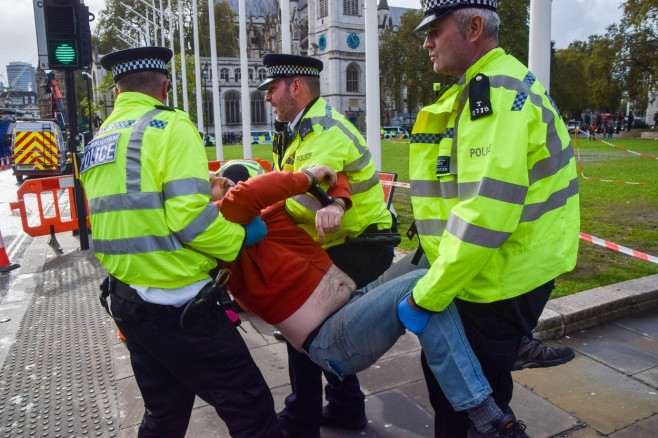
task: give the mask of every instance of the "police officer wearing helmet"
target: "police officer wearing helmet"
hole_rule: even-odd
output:
[[[523,424],[515,419],[509,405],[513,389],[511,373],[522,337],[534,328],[554,287],[554,278],[575,267],[579,235],[579,197],[573,147],[559,112],[545,88],[524,65],[498,47],[497,0],[421,0],[425,16],[416,30],[428,32],[423,47],[427,49],[435,71],[460,78],[457,83],[443,92],[435,102],[419,112],[410,142],[410,174],[413,210],[421,244],[430,265],[429,271],[416,285],[409,299],[400,303],[399,309],[418,313],[443,311],[454,299],[462,319],[468,339],[493,389],[495,402],[509,415],[492,430],[468,430],[471,437],[526,437]],[[435,434],[440,437],[467,437],[467,417],[452,410],[423,358],[422,363],[435,415]]]
[[[348,176],[353,207],[345,212],[343,199],[323,208],[311,195],[297,196],[286,201],[286,210],[295,222],[322,245],[336,266],[349,275],[360,289],[374,280],[391,265],[395,243],[399,243],[399,235],[391,233],[392,217],[385,205],[383,189],[365,141],[354,125],[320,96],[320,73],[324,66],[320,60],[304,56],[281,54],[268,54],[262,59],[268,76],[258,89],[267,91],[265,100],[271,104],[277,119],[277,126],[288,124],[283,134],[275,136],[274,149],[274,166],[276,170],[298,171],[316,164],[328,166]],[[288,344],[290,374],[293,391],[286,399],[286,408],[279,414],[285,428],[291,435],[308,437],[319,436],[319,425],[359,429],[366,426],[364,399],[356,376],[347,376],[342,382],[329,373],[325,373],[328,383],[326,388],[327,406],[322,411],[321,369]],[[324,232],[316,232],[316,222]]]
[[[184,437],[196,395],[215,408],[233,437],[281,437],[282,433],[268,387],[236,328],[220,309],[207,308],[194,319],[183,324],[182,313],[213,289],[209,272],[217,266],[216,259],[233,261],[243,246],[256,243],[266,232],[257,221],[245,227],[226,221],[210,199],[208,164],[199,134],[184,112],[165,106],[169,82],[167,64],[173,55],[169,49],[160,47],[142,47],[112,53],[101,58],[101,65],[112,73],[117,85],[117,97],[113,112],[102,125],[94,140],[87,145],[80,175],[88,198],[94,251],[110,275],[103,285],[102,301],[126,339],[136,380],[144,400],[145,410],[138,436]]]

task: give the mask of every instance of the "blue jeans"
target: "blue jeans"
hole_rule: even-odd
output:
[[[308,348],[309,357],[317,364],[340,377],[362,371],[373,364],[392,347],[405,330],[398,318],[397,303],[410,294],[418,280],[427,272],[423,268],[386,282],[378,280],[357,291],[349,302],[325,321]],[[479,405],[490,395],[492,391],[468,342],[456,306],[451,303],[444,311],[430,314],[429,322],[419,337],[422,348],[433,373],[454,409],[460,411]]]

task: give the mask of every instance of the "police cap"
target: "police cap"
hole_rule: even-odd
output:
[[[427,28],[429,24],[438,19],[457,9],[464,8],[484,8],[496,11],[498,2],[497,0],[420,0],[421,6],[424,12],[424,17],[420,24],[416,27],[415,31],[421,31]]]
[[[277,54],[271,53],[264,55],[262,60],[263,64],[266,68],[266,80],[257,89],[262,91],[267,90],[267,85],[271,82],[281,77],[304,76],[310,76],[319,77],[324,65],[321,60],[314,58],[305,56],[284,54]]]
[[[154,47],[141,47],[117,51],[104,56],[99,60],[104,69],[112,72],[115,83],[122,77],[127,74],[144,71],[155,71],[163,73],[168,76],[169,72],[166,65],[172,57],[173,53],[169,48],[153,46]]]

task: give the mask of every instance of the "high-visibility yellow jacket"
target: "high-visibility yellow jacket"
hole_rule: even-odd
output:
[[[124,282],[133,285],[167,288],[177,288],[208,277],[209,271],[216,266],[216,258],[231,262],[236,258],[245,236],[244,227],[225,220],[211,200],[207,159],[199,134],[184,112],[160,105],[159,101],[136,91],[119,93],[112,113],[103,124],[93,141],[87,145],[81,168],[81,178],[88,200],[94,250],[102,265],[113,275]]]
[[[455,297],[472,302],[493,302],[521,295],[575,267],[579,236],[579,195],[573,147],[565,126],[554,103],[544,88],[520,62],[498,48],[488,53],[470,67],[460,81],[441,95],[435,103],[423,109],[418,115],[411,139],[410,154],[411,201],[421,244],[431,265],[430,271],[417,283],[412,295],[418,305],[430,311],[442,311]]]
[[[363,233],[369,225],[374,224],[380,229],[391,228],[392,219],[384,201],[384,194],[376,169],[365,141],[353,124],[320,97],[315,102],[302,117],[292,141],[280,158],[274,153],[275,170],[296,171],[317,164],[325,165],[347,175],[351,193],[352,207],[344,214],[339,231],[326,234],[324,240],[320,240],[315,227],[315,212],[322,207],[316,199],[309,195],[297,196],[286,201],[286,210],[294,221],[325,248],[344,243],[346,236],[355,237]]]

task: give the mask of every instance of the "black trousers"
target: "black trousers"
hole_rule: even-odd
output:
[[[469,343],[481,364],[483,371],[493,390],[492,396],[503,412],[507,411],[512,398],[513,386],[511,371],[516,359],[521,338],[534,329],[554,287],[554,280],[551,281],[525,294],[506,300],[490,303],[474,303],[455,299],[455,303],[459,311]],[[455,412],[443,393],[428,365],[425,356],[421,354],[421,362],[429,393],[430,401],[435,411],[435,436],[445,438],[467,438],[468,418],[466,412]]]
[[[112,293],[111,306],[113,315],[123,321],[115,321],[126,339],[136,380],[144,400],[145,410],[138,437],[185,437],[196,394],[213,407],[226,424],[232,437],[252,438],[257,437],[277,438],[283,435],[274,408],[273,398],[263,377],[252,358],[246,345],[237,330],[222,311],[207,311],[194,326],[184,331],[178,326],[182,308],[126,300]]]
[[[364,394],[355,375],[347,375],[342,381],[332,374],[324,371],[304,354],[297,351],[288,343],[289,374],[292,392],[285,399],[285,409],[281,414],[286,420],[294,423],[300,427],[309,429],[319,427],[322,408],[322,375],[323,371],[327,382],[325,393],[329,408],[333,414],[346,419],[359,419],[365,416]],[[354,246],[338,245],[326,251],[336,266],[342,270],[354,280],[358,289],[377,279],[391,265],[394,255],[394,245],[365,246]]]

